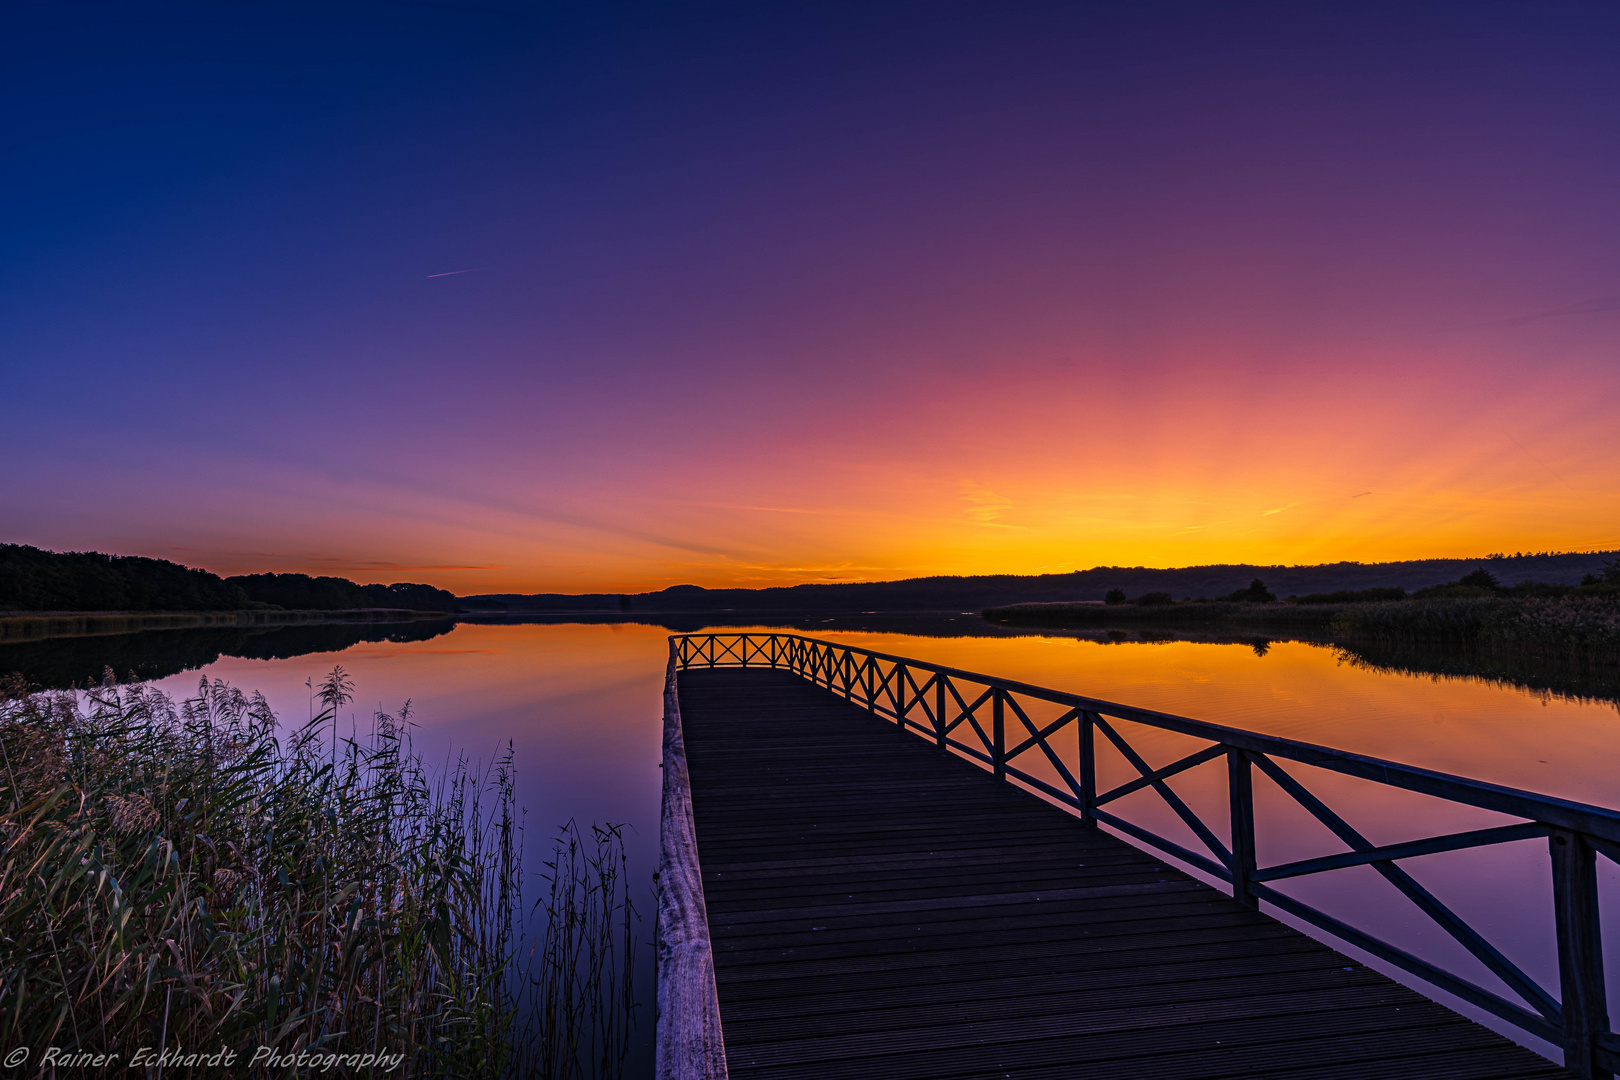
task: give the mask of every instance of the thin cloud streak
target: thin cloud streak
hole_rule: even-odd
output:
[[[1620,311],[1620,297],[1605,297],[1591,300],[1561,308],[1553,309],[1528,315],[1498,320],[1494,325],[1519,325],[1552,318],[1589,314],[1595,314]]]

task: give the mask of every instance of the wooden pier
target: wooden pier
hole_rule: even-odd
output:
[[[1095,826],[1097,806],[1088,821],[1006,781],[1007,757],[992,753],[984,768],[907,729],[906,691],[891,699],[902,722],[882,722],[847,678],[840,694],[782,666],[683,666],[673,678],[696,849],[724,1059],[659,1069],[662,1077],[803,1078],[1024,1078],[1256,1078],[1480,1080],[1572,1076],[1568,1071],[1293,929]],[[1007,747],[1004,707],[990,695],[963,708],[995,714],[995,739]],[[943,703],[919,725],[948,729]],[[931,695],[934,684],[913,682],[913,706]],[[1584,1075],[1606,1076],[1601,1060]]]

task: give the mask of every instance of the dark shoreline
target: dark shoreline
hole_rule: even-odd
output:
[[[402,623],[420,620],[448,618],[447,613],[396,609],[316,610],[276,610],[251,609],[201,612],[0,612],[0,642],[9,643],[64,637],[102,636],[174,629],[267,627],[325,623]]]
[[[1009,605],[984,609],[985,620],[1008,626],[1111,629],[1222,627],[1256,633],[1314,631],[1338,640],[1551,650],[1572,649],[1620,663],[1620,591],[1602,584],[1592,590],[1573,590],[1557,595],[1474,595],[1456,595],[1367,602],[1323,603],[1207,601],[1149,604],[1046,603]]]
[[[1058,628],[1118,629],[1205,627],[1225,626],[1260,633],[1268,629],[1293,632],[1308,628],[1328,633],[1335,617],[1356,604],[1251,603],[1224,601],[1142,605],[1089,602],[1024,603],[989,607],[980,612],[987,621],[1001,625]]]

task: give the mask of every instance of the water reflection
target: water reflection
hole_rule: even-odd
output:
[[[1172,644],[1243,645],[1262,659],[1278,644],[1304,644],[1329,650],[1339,662],[1384,673],[1440,676],[1532,691],[1542,696],[1620,705],[1620,666],[1588,663],[1564,655],[1416,644],[1363,643],[1294,634],[1272,637],[1244,630],[1121,630],[1024,628],[985,621],[974,612],[865,613],[838,615],[811,613],[729,620],[722,614],[640,614],[590,613],[459,616],[394,624],[368,622],[176,629],[0,642],[0,675],[18,673],[40,688],[65,688],[99,682],[109,668],[119,682],[152,680],[202,668],[222,658],[272,659],[331,653],[366,643],[427,641],[451,632],[457,626],[609,626],[655,628],[677,634],[743,628],[790,630],[811,635],[878,634],[900,639],[977,638],[1043,642],[1066,640],[1113,644]]]
[[[533,854],[544,850],[544,837],[565,821],[626,823],[631,865],[647,911],[657,839],[660,686],[669,633],[726,628],[712,615],[572,617],[164,631],[0,645],[0,672],[21,671],[37,685],[84,685],[108,666],[183,696],[205,675],[263,691],[285,720],[300,721],[309,707],[306,680],[341,662],[359,684],[360,702],[344,722],[360,729],[372,712],[413,698],[418,745],[431,759],[457,749],[484,760],[513,741]],[[1586,802],[1620,807],[1620,691],[1615,674],[1437,650],[1372,651],[1313,641],[1240,634],[1034,631],[987,624],[974,613],[887,615],[749,617],[753,629],[789,629],[894,654],[1325,745]],[[1529,972],[1556,990],[1545,842],[1427,856],[1408,864],[1414,875]],[[1361,866],[1290,885],[1290,893],[1491,987],[1495,980],[1370,870]],[[1498,824],[1493,815],[1293,765],[1299,779],[1377,843]],[[1256,781],[1260,857],[1274,863],[1343,849],[1277,789]],[[1177,777],[1173,786],[1213,824],[1221,821],[1226,779],[1218,761]],[[1197,845],[1183,825],[1146,791],[1119,801],[1118,811],[1173,839]],[[1132,729],[1131,742],[1157,767],[1186,753],[1185,738],[1157,730]],[[1103,784],[1132,777],[1128,763],[1105,756],[1098,766]],[[1615,867],[1603,864],[1605,898],[1620,895]],[[1620,975],[1620,955],[1609,956],[1608,971]]]
[[[19,673],[32,686],[49,689],[81,687],[100,682],[108,669],[119,682],[149,681],[205,667],[223,658],[282,659],[317,653],[335,653],[361,643],[425,641],[448,633],[457,625],[449,618],[382,625],[376,622],[300,624],[271,627],[219,627],[149,630],[135,633],[56,637],[0,643],[0,674]]]

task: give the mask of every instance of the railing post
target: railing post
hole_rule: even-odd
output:
[[[1256,868],[1255,829],[1251,763],[1245,752],[1234,747],[1229,747],[1227,753],[1229,780],[1230,819],[1232,863],[1231,867],[1233,900],[1257,911],[1259,904],[1251,889],[1253,874]]]
[[[1555,829],[1549,835],[1562,1006],[1564,1066],[1584,1080],[1607,1080],[1612,1074],[1598,1065],[1595,1053],[1595,1037],[1609,1028],[1601,949],[1595,851],[1581,833]]]
[[[1078,734],[1079,744],[1080,817],[1084,824],[1095,826],[1094,803],[1097,794],[1095,772],[1094,714],[1088,711],[1081,711]]]
[[[936,742],[939,753],[944,754],[948,752],[947,741],[947,725],[945,717],[946,701],[946,676],[941,672],[935,672],[936,705],[935,712],[935,726]]]
[[[1006,770],[1005,761],[1005,753],[1004,692],[998,688],[992,688],[993,745],[992,750],[993,773],[999,779],[1005,779]]]
[[[895,668],[891,693],[895,702],[896,720],[899,727],[904,728],[908,709],[907,695],[905,690],[907,672],[904,663],[897,663]]]

